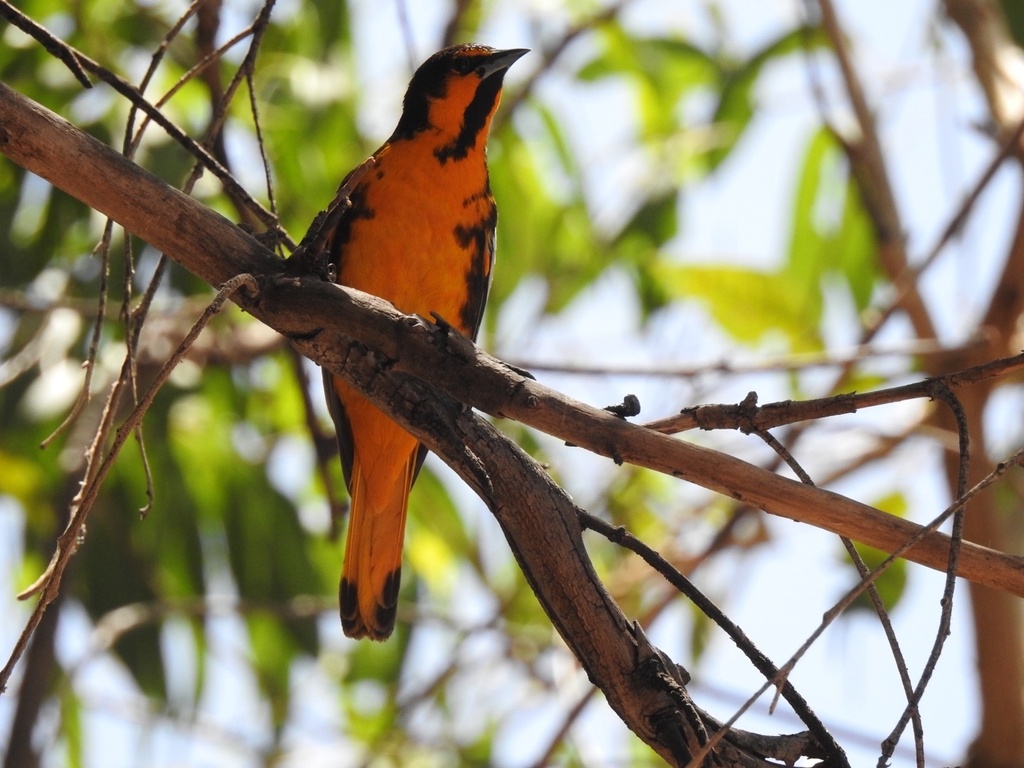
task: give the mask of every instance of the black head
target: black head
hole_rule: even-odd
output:
[[[442,50],[429,57],[415,72],[405,96],[402,116],[392,140],[410,138],[419,132],[432,129],[447,137],[448,141],[472,144],[482,129],[486,127],[498,104],[504,75],[508,68],[528,51],[524,49],[497,50],[484,45],[457,45]]]

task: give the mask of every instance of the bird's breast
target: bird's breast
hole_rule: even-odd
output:
[[[353,192],[347,241],[339,246],[338,282],[389,300],[401,311],[428,316],[434,311],[465,333],[473,332],[462,319],[467,303],[481,300],[468,294],[489,274],[493,254],[496,208],[489,187],[483,152],[474,153],[456,162],[439,162],[426,146],[408,146],[415,142],[404,142],[389,145],[377,154],[377,163]]]

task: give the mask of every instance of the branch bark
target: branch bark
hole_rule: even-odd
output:
[[[0,152],[76,198],[109,216],[214,286],[245,272],[256,276],[261,287],[256,296],[238,299],[244,310],[288,337],[305,356],[353,380],[452,466],[491,507],[527,577],[556,627],[624,721],[667,760],[678,763],[705,738],[703,720],[685,697],[677,669],[628,622],[597,580],[583,546],[574,505],[529,458],[460,402],[497,416],[512,418],[604,456],[656,469],[776,514],[819,526],[891,552],[923,529],[841,496],[783,478],[732,457],[662,435],[566,397],[527,378],[460,338],[396,311],[388,302],[297,273],[245,232],[38,105],[0,83]],[[965,542],[961,550],[958,574],[992,587],[1024,596],[1024,563],[1021,559]],[[909,559],[944,571],[950,542],[946,536],[929,531],[905,553]],[[829,764],[846,764],[839,751]],[[746,756],[739,764],[761,764]]]
[[[257,276],[262,284],[258,301],[238,300],[246,311],[289,338],[308,358],[335,371],[344,367],[353,338],[381,353],[394,371],[414,375],[465,403],[493,415],[516,420],[600,455],[650,468],[724,494],[777,515],[808,523],[890,552],[920,531],[920,526],[839,495],[789,480],[730,456],[654,432],[567,397],[525,377],[471,344],[443,346],[434,344],[422,325],[383,300],[306,275],[289,275],[288,266],[247,233],[29,99],[0,83],[0,152],[87,205],[111,217],[213,286],[244,272]],[[966,543],[961,554],[959,576],[1024,597],[1024,559]],[[909,560],[943,571],[950,539],[933,532],[906,553]]]

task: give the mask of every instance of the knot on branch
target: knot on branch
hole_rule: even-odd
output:
[[[672,697],[679,704],[689,704],[689,698],[684,686],[690,682],[691,678],[687,670],[675,663],[662,651],[650,642],[640,624],[634,620],[632,630],[636,644],[636,664],[638,669],[657,681]]]
[[[625,419],[639,415],[641,411],[641,406],[638,398],[634,393],[625,395],[621,404],[607,406],[602,409],[621,419]]]
[[[636,648],[636,670],[644,679],[644,687],[650,687],[665,693],[672,704],[661,708],[649,715],[649,724],[660,742],[672,755],[677,764],[684,765],[688,763],[694,751],[707,742],[708,734],[685,688],[691,678],[686,670],[672,661],[667,655],[651,643],[639,623],[634,621],[632,627]]]
[[[756,420],[760,409],[757,404],[758,396],[756,392],[750,391],[740,403],[728,405],[722,404],[696,406],[681,410],[682,414],[690,417],[699,428],[708,431],[718,429],[737,429],[746,434],[761,430]]]

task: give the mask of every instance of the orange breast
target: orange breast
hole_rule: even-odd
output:
[[[468,233],[494,227],[494,204],[489,194],[483,152],[473,153],[459,161],[440,163],[430,150],[430,142],[399,142],[388,146],[377,154],[377,165],[359,186],[364,212],[353,219],[347,243],[341,248],[338,282],[389,300],[401,311],[428,317],[434,311],[465,334],[473,333],[461,319],[466,302],[480,303],[484,297],[468,295],[479,288],[471,278],[472,273],[488,275],[494,238],[469,237]]]

